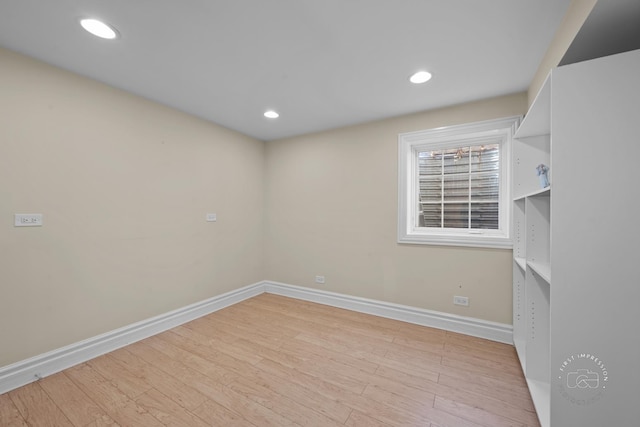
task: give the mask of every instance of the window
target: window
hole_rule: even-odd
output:
[[[408,243],[511,248],[510,231],[510,174],[511,164],[510,149],[512,136],[520,120],[519,116],[502,119],[409,133],[399,135],[399,206],[398,239],[399,243]]]

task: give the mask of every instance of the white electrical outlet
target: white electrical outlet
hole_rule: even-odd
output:
[[[43,214],[14,214],[14,226],[18,227],[22,227],[43,226]]]
[[[315,276],[315,282],[319,284],[324,284],[325,282],[325,277],[320,275],[316,275],[318,276]]]
[[[206,216],[206,221],[209,222],[216,222],[217,220],[217,214],[215,213],[207,213]]]
[[[455,296],[454,295],[453,300],[454,305],[469,306],[469,298],[464,296]]]

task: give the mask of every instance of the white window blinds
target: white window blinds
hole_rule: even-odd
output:
[[[484,145],[466,146],[438,150],[418,152],[418,168],[419,212],[416,227],[466,229],[487,229],[496,230],[500,228],[499,220],[500,216],[500,162],[499,144],[482,144]]]

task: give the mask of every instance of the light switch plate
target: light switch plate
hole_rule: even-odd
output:
[[[217,214],[215,213],[207,213],[206,216],[206,221],[209,222],[216,222],[217,220]]]
[[[24,227],[43,226],[43,214],[14,214],[14,227]]]

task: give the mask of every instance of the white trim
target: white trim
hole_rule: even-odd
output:
[[[151,336],[165,331],[244,300],[264,293],[264,284],[260,282],[206,300],[139,322],[27,359],[0,368],[0,394],[4,393],[104,354]]]
[[[509,344],[513,344],[513,329],[511,325],[413,307],[336,293],[310,288],[296,286],[275,282],[265,281],[265,292],[322,304],[406,322],[455,332]]]
[[[130,344],[170,329],[263,293],[270,293],[406,322],[450,331],[510,344],[513,343],[512,325],[493,322],[380,301],[269,281],[263,281],[139,322],[0,368],[0,394],[4,393]]]

